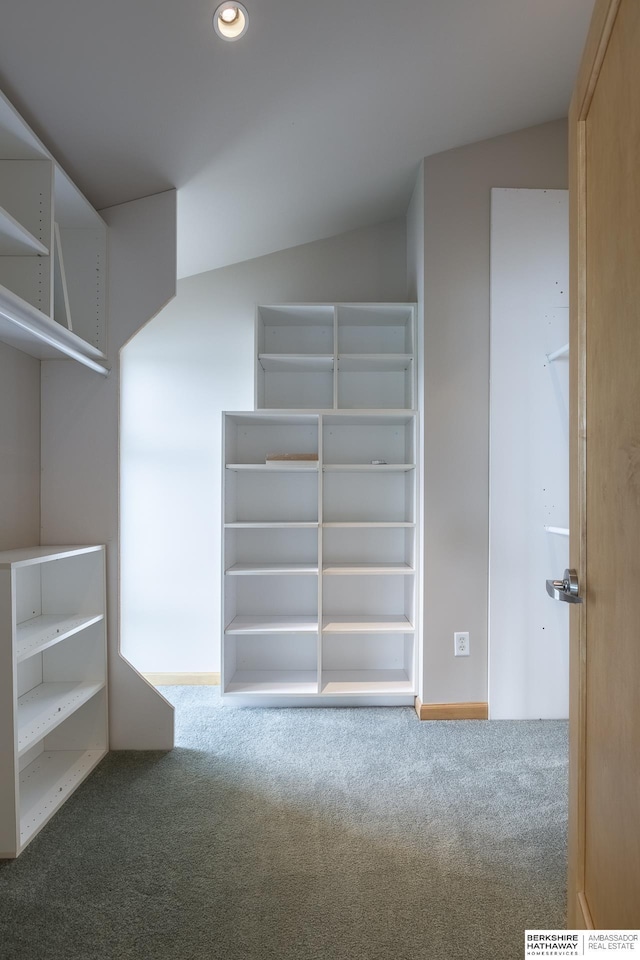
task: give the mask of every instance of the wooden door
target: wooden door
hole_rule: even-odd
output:
[[[571,274],[571,565],[577,569],[585,603],[572,609],[571,640],[570,781],[568,923],[569,927],[640,928],[640,0],[597,0],[570,114]]]

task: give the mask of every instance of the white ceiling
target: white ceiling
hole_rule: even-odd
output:
[[[179,275],[185,276],[404,214],[421,157],[565,115],[594,0],[244,0],[249,12],[249,32],[234,44],[217,38],[210,21],[217,0],[3,0],[0,21],[0,85],[89,198],[99,208],[177,186]]]

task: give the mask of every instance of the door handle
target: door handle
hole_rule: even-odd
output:
[[[549,596],[560,601],[571,603],[583,603],[583,598],[579,596],[579,585],[577,575],[575,569],[565,569],[563,580],[546,580],[546,590]]]

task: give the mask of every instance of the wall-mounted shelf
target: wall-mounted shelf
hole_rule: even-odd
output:
[[[0,93],[0,340],[39,359],[72,359],[103,375],[109,372],[106,360],[105,298],[106,294],[106,225],[4,96]]]
[[[49,249],[22,224],[11,215],[4,207],[0,206],[0,256],[49,256]]]
[[[568,537],[570,533],[569,528],[545,525],[545,529],[548,533],[560,535]]]

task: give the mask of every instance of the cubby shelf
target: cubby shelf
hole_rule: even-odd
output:
[[[377,464],[363,463],[361,464],[355,463],[353,464],[323,464],[322,468],[324,472],[338,472],[353,473],[357,472],[380,473],[400,473],[415,470],[415,464],[395,463]]]
[[[338,575],[413,575],[415,572],[415,568],[408,564],[403,562],[395,563],[342,563],[334,564],[328,563],[323,566],[323,576]]]
[[[334,521],[321,523],[323,528],[334,528],[387,529],[411,529],[415,528],[415,522],[391,521],[387,522],[369,521]]]
[[[401,614],[389,615],[347,615],[341,614],[331,615],[327,614],[323,618],[322,632],[337,634],[364,633],[368,634],[381,633],[406,634],[414,632],[414,626],[407,617]]]
[[[236,671],[231,681],[225,688],[225,694],[266,694],[274,696],[307,695],[316,695],[318,691],[317,671],[299,671],[283,669],[269,671],[265,670],[259,671]]]
[[[226,464],[226,469],[235,472],[262,472],[273,473],[280,472],[284,473],[297,472],[318,472],[318,463],[313,461],[270,461],[265,463],[246,464],[244,463],[234,463]]]
[[[268,575],[317,575],[319,571],[318,565],[295,563],[285,564],[269,563],[265,564],[237,563],[232,566],[225,571],[226,575],[241,576],[257,575],[261,576]]]
[[[49,734],[71,714],[77,710],[106,685],[104,680],[99,682],[76,681],[62,682],[43,682],[18,699],[18,756],[22,756],[29,748]]]
[[[104,615],[100,613],[90,616],[70,615],[56,615],[38,616],[18,624],[16,628],[16,662],[20,662],[60,642],[103,619]]]
[[[298,371],[305,372],[332,372],[334,367],[334,354],[258,354],[258,361],[263,370],[270,373],[286,373]]]
[[[60,807],[91,772],[104,756],[104,750],[61,750],[41,754],[20,773],[19,784],[21,801],[20,824],[20,844],[24,846],[33,835],[40,830]]]
[[[322,674],[321,687],[321,695],[326,696],[333,696],[381,694],[411,694],[414,689],[412,680],[404,670],[364,669],[345,671],[324,670]]]
[[[108,751],[105,589],[105,548],[101,546],[37,546],[0,552],[0,753],[6,758],[0,783],[0,858],[15,858]]]
[[[319,525],[317,521],[278,521],[258,522],[249,521],[245,522],[229,522],[224,524],[224,529],[303,529],[318,528]]]
[[[233,620],[225,629],[225,633],[230,635],[249,634],[318,633],[318,616],[266,616],[236,616]]]
[[[413,361],[413,356],[409,354],[391,353],[389,354],[342,354],[337,356],[337,366],[339,371],[352,372],[374,373],[387,371],[398,372],[409,370]]]

